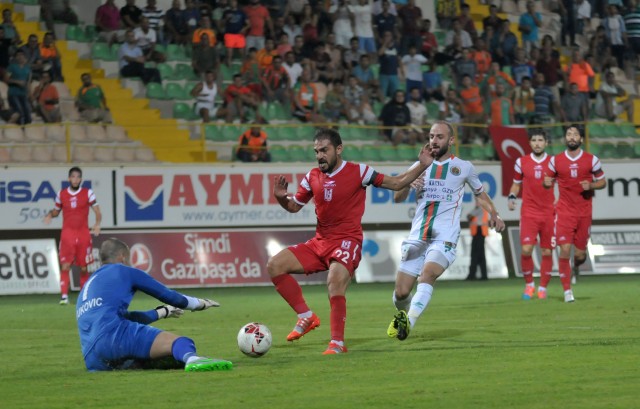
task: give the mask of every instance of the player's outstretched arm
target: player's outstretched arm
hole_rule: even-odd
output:
[[[520,184],[516,183],[513,183],[510,189],[510,192],[508,196],[508,207],[511,211],[515,210],[516,206],[516,204],[517,196],[520,191]]]
[[[291,199],[288,193],[288,183],[283,175],[274,177],[274,188],[273,192],[274,196],[282,208],[286,210],[291,213],[296,213],[303,207]]]
[[[419,157],[419,163],[411,167],[403,173],[397,176],[392,176],[386,174],[380,187],[396,191],[398,191],[408,186],[413,182],[430,166],[434,159],[429,148],[425,145],[421,150]]]
[[[184,311],[182,309],[168,305],[162,305],[154,309],[146,311],[128,311],[125,316],[126,319],[143,324],[149,324],[161,319],[168,318],[178,318],[184,314]]]
[[[482,208],[488,212],[489,212],[491,218],[489,221],[489,227],[494,228],[498,232],[502,232],[505,228],[505,224],[499,215],[490,197],[485,192],[481,192],[477,197]]]
[[[49,225],[51,223],[52,219],[56,217],[60,214],[60,210],[58,209],[52,209],[52,210],[48,212],[45,216],[43,220],[43,222],[45,225]]]
[[[402,202],[406,200],[412,188],[413,190],[420,191],[424,186],[424,178],[423,180],[424,173],[415,180],[408,186],[394,193],[394,202],[397,203]]]

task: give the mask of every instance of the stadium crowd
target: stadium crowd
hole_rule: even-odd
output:
[[[457,0],[440,0],[436,7],[437,21],[426,19],[414,0],[401,1],[233,0],[174,0],[170,9],[162,10],[151,0],[142,6],[131,0],[119,8],[114,0],[107,0],[95,10],[95,39],[117,48],[120,77],[140,77],[145,84],[165,81],[155,65],[167,61],[166,44],[182,46],[192,60],[193,73],[203,81],[191,89],[197,115],[207,122],[214,119],[265,122],[260,108],[275,102],[289,108],[298,121],[385,125],[380,135],[392,144],[423,142],[427,122],[437,119],[469,124],[540,124],[558,122],[582,122],[594,116],[613,121],[625,111],[629,122],[634,122],[633,101],[638,86],[623,88],[618,81],[635,79],[640,49],[640,8],[635,0],[603,0],[487,1],[481,30],[476,28],[469,5]],[[68,1],[40,1],[41,17],[49,31],[40,39],[31,33],[18,33],[9,9],[3,10],[0,28],[0,69],[8,101],[0,100],[0,117],[8,123],[57,122],[64,119],[60,112],[56,83],[63,82],[60,54],[55,44],[54,23],[78,24],[78,19]],[[110,118],[104,93],[86,74],[75,104],[84,121],[109,122]],[[487,140],[482,127],[463,127],[461,143],[482,143]],[[595,89],[594,76],[602,74],[599,89]]]

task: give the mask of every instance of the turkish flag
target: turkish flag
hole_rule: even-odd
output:
[[[520,157],[528,154],[532,151],[530,147],[528,134],[525,128],[517,128],[502,126],[489,126],[488,130],[492,138],[494,146],[500,158],[502,167],[502,193],[505,197],[509,195],[510,188],[513,182],[514,174],[514,167],[516,160]]]

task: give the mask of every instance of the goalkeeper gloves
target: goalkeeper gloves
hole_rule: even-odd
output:
[[[184,312],[182,309],[168,305],[160,305],[155,310],[158,315],[158,319],[171,318],[178,318],[184,314]]]
[[[199,306],[192,311],[200,311],[205,310],[212,307],[219,307],[220,305],[219,303],[213,300],[207,299],[198,299],[199,303]]]

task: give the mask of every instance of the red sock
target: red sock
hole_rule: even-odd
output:
[[[89,273],[86,271],[81,271],[80,274],[79,278],[80,280],[80,288],[82,288],[89,278]]]
[[[296,279],[294,279],[290,274],[283,274],[272,278],[272,281],[279,294],[284,298],[297,314],[301,314],[310,311],[303,296],[301,288]]]
[[[332,296],[330,300],[331,311],[330,316],[331,336],[331,340],[340,341],[344,341],[344,334],[346,319],[346,300],[345,296]]]
[[[64,296],[68,296],[70,281],[70,270],[66,269],[68,270],[61,270],[60,279],[60,285],[61,295]]]
[[[541,276],[540,282],[540,286],[546,288],[551,279],[552,259],[552,255],[543,255],[542,258],[540,270]]]
[[[521,259],[522,273],[526,283],[528,284],[533,283],[533,274],[534,264],[531,255],[521,255]]]
[[[559,258],[559,272],[560,278],[564,291],[571,289],[571,271],[570,260],[567,258]]]

